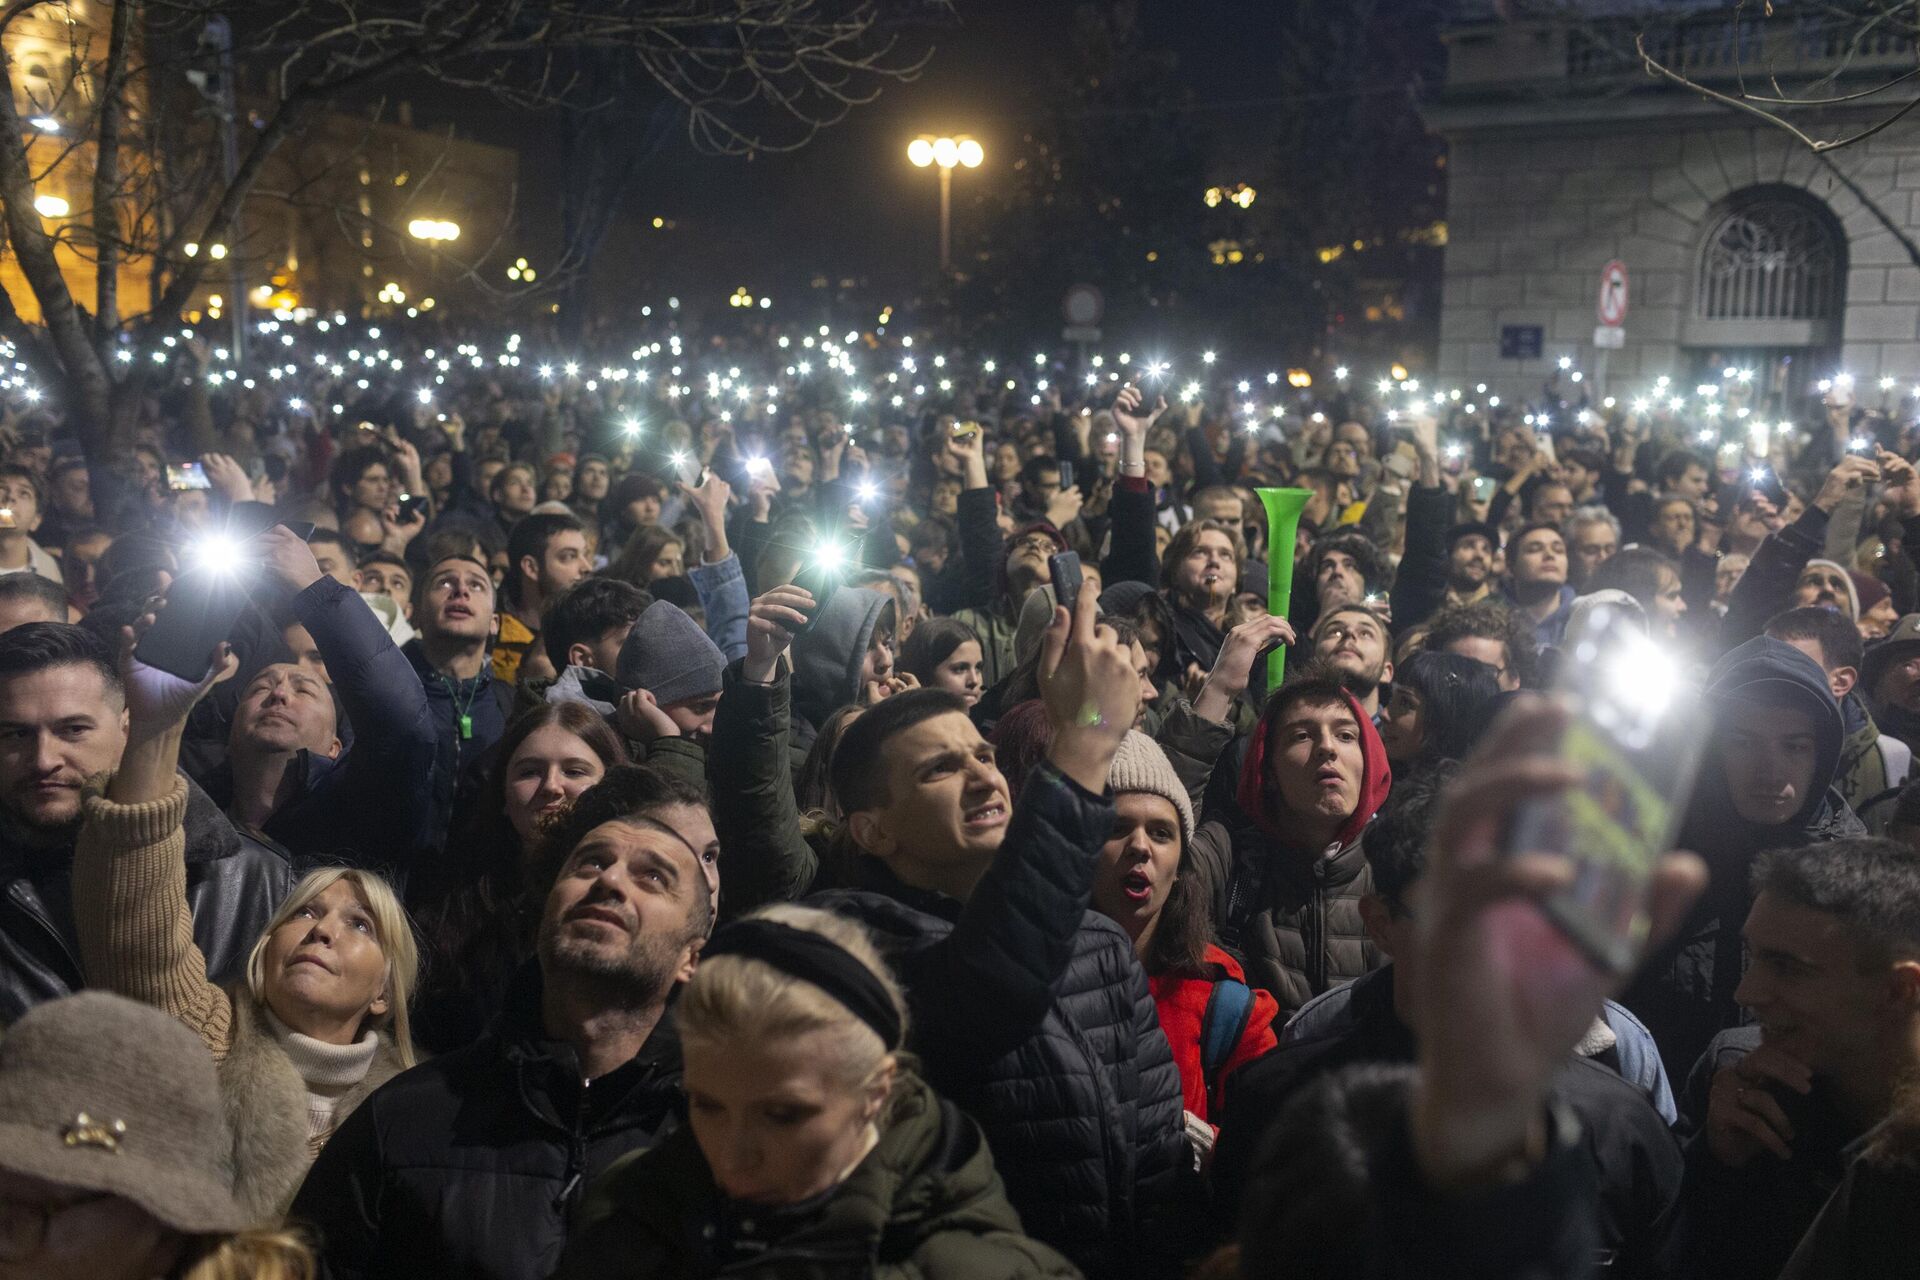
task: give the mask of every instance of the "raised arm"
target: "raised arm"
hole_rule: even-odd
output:
[[[356,737],[339,766],[323,775],[305,794],[272,815],[270,833],[294,846],[313,850],[326,837],[342,838],[368,861],[375,850],[398,850],[382,869],[395,871],[419,843],[431,804],[429,781],[438,745],[424,686],[385,628],[357,592],[320,573],[309,546],[289,530],[278,524],[260,537],[268,571],[295,592],[291,611],[311,634]]]
[[[1145,433],[1167,409],[1163,397],[1150,412],[1142,412],[1142,394],[1131,385],[1123,388],[1113,408],[1113,417],[1121,439],[1120,474],[1116,479],[1109,507],[1110,548],[1101,568],[1107,585],[1122,581],[1156,582],[1160,565],[1155,542],[1155,506],[1152,487],[1145,477],[1144,448]]]
[[[721,911],[730,919],[767,902],[795,900],[810,889],[818,869],[817,858],[802,835],[793,789],[789,747],[791,694],[790,664],[785,660],[792,641],[791,627],[800,625],[813,601],[806,589],[784,585],[762,595],[750,609],[746,656],[728,668],[708,750],[708,776],[715,826],[721,849]]]
[[[1833,468],[1810,505],[1795,522],[1766,537],[1752,555],[1748,569],[1734,587],[1720,633],[1723,652],[1761,634],[1768,618],[1787,607],[1796,583],[1807,562],[1823,552],[1830,514],[1849,494],[1880,478],[1880,466],[1864,457],[1849,455]]]
[[[961,465],[963,489],[958,499],[957,516],[962,592],[961,607],[989,608],[993,605],[996,568],[1004,554],[1004,541],[998,523],[998,511],[994,491],[989,487],[984,460],[984,437],[980,431],[964,437],[950,437],[943,443],[949,456]]]
[[[1002,844],[947,937],[909,962],[909,982],[932,983],[942,998],[927,1002],[921,1025],[930,1056],[958,1055],[959,1061],[989,1061],[1024,1040],[1044,1016],[1073,953],[1076,934],[1090,901],[1094,867],[1111,828],[1113,809],[1106,795],[1110,762],[1138,710],[1139,682],[1111,627],[1095,626],[1096,591],[1088,580],[1071,615],[1059,607],[1043,641],[1039,683],[1055,737],[1046,759],[1028,778]]]
[[[192,913],[186,895],[185,841],[186,779],[176,770],[186,718],[194,703],[214,684],[231,676],[239,665],[225,644],[220,646],[203,681],[189,682],[141,663],[133,654],[133,632],[124,636],[120,660],[129,716],[128,742],[119,767],[101,794],[88,795],[76,850],[72,884],[74,920],[87,982],[161,1009],[193,1029],[217,1058],[224,1057],[231,1045],[232,1006],[227,994],[207,979],[205,958],[194,941]]]
[[[680,487],[698,513],[707,532],[707,546],[702,563],[687,570],[701,601],[707,633],[728,661],[735,661],[745,653],[749,598],[740,562],[728,542],[726,518],[732,488],[711,470],[698,488],[681,482]]]
[[[1437,453],[1438,420],[1424,413],[1415,419],[1412,433],[1418,461],[1417,473],[1407,498],[1405,553],[1390,592],[1391,613],[1397,630],[1405,630],[1430,616],[1444,599],[1448,564],[1444,537],[1453,511],[1453,497],[1441,485]]]

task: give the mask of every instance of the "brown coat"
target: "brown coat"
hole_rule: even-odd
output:
[[[185,890],[185,781],[177,778],[174,791],[164,800],[121,806],[91,792],[73,863],[73,909],[84,969],[90,984],[147,1003],[178,1018],[200,1036],[217,1062],[232,1142],[234,1187],[240,1202],[265,1223],[280,1218],[328,1134],[309,1138],[305,1085],[274,1032],[263,1007],[244,989],[227,990],[207,980],[205,961],[194,941]],[[397,1049],[385,1032],[365,1080],[339,1100],[332,1121],[336,1129],[367,1094],[403,1069]]]

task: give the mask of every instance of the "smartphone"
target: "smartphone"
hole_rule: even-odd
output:
[[[1059,487],[1062,492],[1075,487],[1075,473],[1074,464],[1069,460],[1060,460],[1058,464],[1059,474]]]
[[[793,584],[808,591],[813,598],[814,604],[805,621],[790,632],[796,639],[811,631],[838,588],[841,573],[839,569],[830,567],[816,561],[803,567],[794,579]]]
[[[1472,483],[1472,497],[1475,502],[1490,502],[1499,482],[1492,477],[1475,477]]]
[[[424,514],[427,498],[423,495],[417,496],[403,493],[398,500],[398,514],[400,523],[405,524],[411,523],[417,514]]]
[[[201,464],[197,462],[190,462],[180,465],[167,465],[167,476],[169,488],[178,491],[211,489],[211,481],[207,478]],[[205,674],[203,664],[201,674]]]
[[[1712,718],[1699,691],[1687,679],[1673,653],[1648,636],[1643,614],[1600,604],[1565,639],[1555,693],[1572,709],[1557,749],[1581,779],[1563,792],[1524,800],[1506,834],[1506,853],[1550,852],[1566,855],[1576,867],[1573,882],[1542,901],[1546,914],[1590,960],[1613,973],[1625,973],[1632,965],[1648,932],[1647,886],[1657,860],[1671,848],[1685,813]]]
[[[1057,604],[1072,610],[1076,607],[1084,577],[1080,558],[1075,551],[1063,551],[1050,556],[1048,563],[1050,576]]]
[[[193,568],[176,578],[166,593],[166,603],[136,648],[136,655],[142,662],[188,681],[197,682],[205,677],[215,645],[231,638],[236,621],[250,601],[244,572],[210,568]]]
[[[1762,464],[1749,469],[1748,478],[1752,490],[1768,500],[1776,509],[1784,510],[1790,500],[1787,491],[1776,470],[1768,465]]]
[[[17,520],[11,507],[0,507],[0,528],[9,530],[18,528]]]
[[[971,421],[962,421],[954,423],[951,429],[951,437],[957,440],[970,438],[978,434],[981,429],[979,423]]]

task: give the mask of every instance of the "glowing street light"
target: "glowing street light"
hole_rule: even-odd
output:
[[[458,239],[462,231],[457,223],[447,220],[417,218],[408,223],[408,232],[415,239],[431,242],[451,242]]]
[[[951,176],[955,167],[976,168],[984,162],[984,149],[979,142],[966,135],[958,135],[954,137],[923,135],[910,142],[907,151],[908,159],[916,168],[938,167],[940,186],[940,267],[943,274],[950,270],[951,215]]]
[[[49,218],[66,217],[70,210],[69,202],[62,197],[50,194],[39,194],[34,199],[34,207],[41,216]]]

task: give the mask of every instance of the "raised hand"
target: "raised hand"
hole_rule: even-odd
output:
[[[1148,408],[1143,394],[1136,386],[1129,384],[1121,388],[1112,410],[1116,425],[1125,436],[1136,439],[1143,438],[1146,431],[1155,424],[1168,407],[1164,396],[1156,396],[1154,404]]]
[[[238,671],[238,659],[224,640],[209,654],[207,671],[199,681],[186,680],[139,660],[136,647],[166,605],[158,599],[132,626],[122,627],[118,666],[126,694],[130,746],[181,730],[193,706],[215,685],[233,676]]]
[[[283,525],[275,525],[259,535],[255,543],[261,554],[264,568],[291,591],[297,593],[306,589],[323,576],[310,546]]]
[[[1230,631],[1218,654],[1213,670],[1207,675],[1194,702],[1195,714],[1218,723],[1228,723],[1233,703],[1248,687],[1254,663],[1259,655],[1276,643],[1296,644],[1296,633],[1287,618],[1264,615],[1239,624]]]
[[[1056,737],[1047,757],[1058,769],[1088,791],[1103,794],[1113,756],[1137,717],[1141,683],[1133,669],[1129,650],[1122,648],[1112,627],[1096,623],[1098,593],[1091,579],[1084,581],[1072,611],[1059,606],[1044,638],[1038,674],[1042,698]]]
[[[1920,515],[1920,476],[1912,463],[1899,455],[1880,447],[1876,453],[1884,484],[1883,492],[1901,516]]]
[[[748,617],[747,651],[742,668],[743,677],[754,683],[766,684],[773,679],[780,659],[791,646],[795,629],[804,623],[815,605],[812,595],[804,588],[785,584],[770,589],[752,602]]]
[[[961,470],[963,487],[967,489],[985,488],[988,482],[984,458],[984,432],[976,428],[971,432],[955,436],[950,431],[944,445],[947,455],[954,460]]]
[[[218,453],[201,454],[200,461],[211,486],[235,503],[253,501],[255,497],[254,488],[245,471],[231,456]]]
[[[1047,512],[1047,519],[1056,528],[1063,528],[1080,515],[1085,501],[1082,491],[1076,485],[1063,488],[1050,499]]]
[[[1829,514],[1846,498],[1861,491],[1864,485],[1876,482],[1881,478],[1881,468],[1877,462],[1856,454],[1850,454],[1841,459],[1826,477],[1812,504]]]
[[[1543,913],[1537,900],[1572,883],[1574,864],[1558,852],[1504,856],[1500,843],[1521,798],[1551,793],[1575,783],[1578,772],[1556,752],[1566,720],[1565,708],[1534,696],[1516,701],[1459,775],[1432,828],[1429,871],[1415,890],[1416,965],[1410,969],[1415,1024],[1422,1028],[1419,1081],[1411,1123],[1416,1154],[1429,1183],[1445,1191],[1486,1185],[1538,1150],[1548,1083],[1623,977],[1598,970]],[[1705,866],[1690,854],[1669,854],[1649,880],[1650,949],[1671,934],[1705,883]]]

